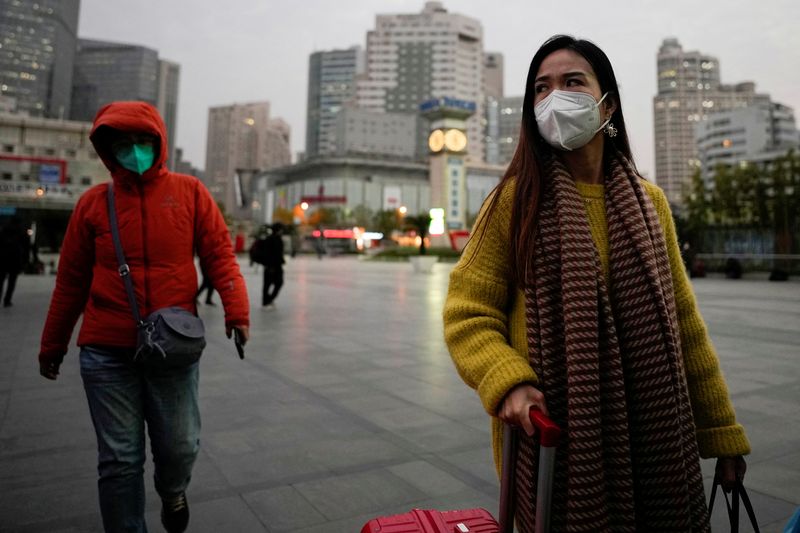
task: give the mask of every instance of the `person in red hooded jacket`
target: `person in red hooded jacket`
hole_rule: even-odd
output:
[[[132,360],[137,340],[137,328],[119,270],[109,223],[107,204],[107,182],[90,188],[75,205],[62,246],[57,278],[42,338],[39,359],[41,376],[55,381],[77,319],[84,314],[77,342],[80,349],[80,368],[98,442],[99,500],[105,531],[145,532],[144,505],[145,424],[150,435],[155,471],[155,487],[162,500],[161,521],[168,532],[185,531],[189,516],[185,493],[199,448],[198,363],[174,369],[155,369]],[[196,314],[197,277],[194,262],[194,252],[221,298],[225,311],[225,327],[229,339],[234,329],[245,342],[249,336],[249,305],[245,283],[235,259],[225,221],[207,189],[196,177],[169,172],[166,167],[167,149],[165,126],[155,107],[143,102],[113,102],[98,111],[90,138],[113,180],[119,231],[141,317],[161,308],[177,306]]]

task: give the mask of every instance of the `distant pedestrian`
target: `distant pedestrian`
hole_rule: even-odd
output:
[[[283,233],[284,229],[282,223],[277,223],[272,226],[270,235],[265,240],[264,270],[263,277],[262,300],[262,306],[267,307],[274,306],[274,301],[282,287],[284,280],[283,266],[285,262],[284,255]]]
[[[229,339],[233,333],[243,342],[249,337],[249,305],[246,287],[234,255],[228,228],[209,191],[196,177],[171,172],[165,167],[168,151],[166,126],[154,107],[144,102],[113,102],[98,111],[89,139],[111,175],[111,183],[97,184],[81,196],[72,212],[62,247],[56,282],[42,337],[39,359],[41,376],[56,380],[76,322],[83,315],[79,338],[81,374],[97,439],[100,508],[106,532],[146,532],[144,471],[147,429],[154,466],[155,489],[162,501],[161,522],[168,533],[182,533],[190,520],[186,492],[199,449],[200,417],[198,399],[199,353],[174,353],[143,355],[136,348],[145,345],[159,325],[139,326],[134,318],[134,304],[143,318],[158,310],[175,307],[196,315],[197,276],[194,261],[195,250],[212,285],[218,289],[225,309],[225,330]],[[111,214],[115,213],[125,264],[121,267],[112,231]],[[186,327],[192,323],[179,318],[179,326]]]
[[[293,225],[289,225],[288,229],[290,241],[290,257],[295,258],[297,253],[300,248],[300,238],[298,228]]]
[[[198,290],[196,295],[196,299],[199,299],[204,291],[206,291],[206,297],[204,303],[207,305],[213,306],[216,305],[213,301],[212,296],[213,298],[214,288],[212,284],[210,276],[201,268],[202,278],[202,282]]]
[[[0,232],[0,294],[2,298],[4,307],[12,307],[12,299],[18,275],[28,264],[30,248],[30,240],[27,231],[19,217],[13,217]],[[2,293],[5,284],[5,294]]]
[[[255,236],[254,240],[248,251],[250,263],[251,268],[255,265],[264,265],[266,262],[266,253],[267,255],[266,241],[270,231],[268,225],[262,225],[259,229]]]
[[[318,226],[316,231],[318,234],[314,244],[318,259],[322,259],[323,256],[327,253],[325,240],[324,229],[320,226]]]

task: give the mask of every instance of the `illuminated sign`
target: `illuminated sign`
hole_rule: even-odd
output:
[[[442,208],[432,208],[429,212],[431,219],[429,230],[429,234],[433,236],[439,235],[443,235],[445,233],[444,222],[444,218],[445,210]]]
[[[436,110],[442,108],[458,109],[475,113],[474,112],[478,109],[475,102],[462,100],[446,97],[434,99],[422,103],[419,107],[420,112],[424,112]]]

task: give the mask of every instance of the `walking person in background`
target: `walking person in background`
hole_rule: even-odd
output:
[[[93,186],[79,199],[72,214],[63,243],[56,284],[43,333],[39,355],[40,372],[46,379],[56,380],[76,321],[84,314],[77,343],[80,348],[80,368],[98,443],[99,501],[106,532],[145,532],[145,493],[143,475],[145,456],[145,425],[149,433],[153,457],[155,488],[162,500],[161,521],[168,533],[183,532],[189,521],[189,509],[185,493],[199,448],[198,363],[175,367],[149,366],[134,358],[138,331],[121,273],[131,276],[137,305],[143,317],[164,307],[180,307],[196,315],[197,276],[194,261],[195,251],[206,274],[219,293],[225,309],[225,326],[228,337],[235,333],[245,342],[249,335],[249,306],[245,284],[234,256],[227,226],[211,195],[197,178],[168,171],[165,164],[168,151],[165,125],[154,106],[141,102],[116,102],[103,107],[96,116],[90,139],[112,177],[120,239],[128,268],[123,271],[117,262],[107,203],[109,183]]]
[[[262,225],[259,229],[248,251],[250,263],[251,268],[255,265],[265,265],[267,260],[267,240],[269,233],[269,227],[266,225]],[[256,266],[256,273],[258,269]]]
[[[751,451],[743,428],[736,421],[726,384],[684,268],[669,207],[662,190],[639,176],[633,163],[617,83],[608,57],[592,42],[556,35],[535,53],[528,72],[519,143],[507,172],[482,209],[469,242],[451,276],[444,312],[445,337],[453,360],[467,384],[476,389],[491,419],[495,460],[499,470],[503,422],[523,427],[516,478],[517,525],[522,533],[532,531],[535,518],[536,456],[528,410],[539,408],[566,431],[557,453],[552,512],[552,531],[710,532],[699,458],[715,458],[727,491],[746,473],[743,456]]]
[[[317,226],[318,236],[315,241],[315,249],[319,260],[322,260],[323,256],[327,253],[325,242],[324,230],[321,226]]]
[[[213,306],[217,304],[215,304],[212,299],[214,291],[210,276],[201,268],[202,280],[200,287],[198,289],[196,296],[196,300],[200,298],[203,292],[206,291],[206,295],[204,303],[207,305]]]
[[[30,249],[30,238],[21,220],[15,216],[0,230],[0,294],[4,307],[12,307],[12,299],[18,275],[28,265]],[[3,290],[5,284],[5,293]]]
[[[283,236],[284,228],[281,223],[275,223],[271,228],[271,232],[264,242],[264,266],[262,296],[262,306],[272,308],[274,308],[274,302],[283,284],[283,265],[285,264]]]

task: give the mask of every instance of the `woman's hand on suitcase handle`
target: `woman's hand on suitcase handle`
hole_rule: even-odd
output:
[[[536,431],[530,419],[529,411],[531,407],[535,407],[547,416],[549,414],[545,402],[544,394],[529,383],[522,383],[512,388],[504,399],[498,411],[498,417],[505,423],[515,426],[522,427],[525,432],[528,436],[533,436]]]

